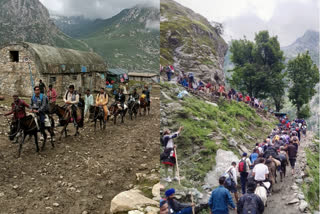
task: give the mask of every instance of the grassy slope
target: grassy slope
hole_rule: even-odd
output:
[[[239,155],[237,149],[228,145],[228,141],[233,138],[239,143],[243,144],[251,150],[256,143],[267,137],[270,132],[277,122],[274,118],[266,118],[258,115],[255,110],[242,103],[225,101],[224,99],[219,100],[218,107],[215,107],[198,98],[193,97],[185,98],[182,102],[178,102],[183,106],[182,110],[175,112],[176,116],[174,118],[173,124],[170,128],[177,129],[180,125],[184,126],[184,130],[180,137],[174,141],[178,146],[178,156],[181,160],[181,166],[182,176],[186,176],[187,180],[193,180],[202,182],[207,172],[210,171],[215,163],[215,156],[218,149],[230,150]],[[164,92],[173,85],[169,84],[165,83],[161,85]],[[160,98],[162,102],[168,103],[171,101]],[[172,94],[171,98],[177,100],[176,94]],[[249,134],[254,140],[247,138]],[[214,137],[207,136],[212,133]],[[188,181],[184,184],[188,187]],[[237,130],[232,132],[233,127]]]
[[[172,1],[162,1],[160,9],[161,15],[167,18],[169,20],[161,22],[160,29],[160,63],[164,65],[173,63],[173,50],[179,46],[183,44],[185,45],[182,50],[186,53],[193,53],[200,57],[200,61],[204,64],[209,64],[213,63],[204,56],[210,54],[206,48],[204,49],[200,46],[205,45],[211,48],[211,52],[215,53],[215,49],[218,43],[225,43],[223,39],[216,34],[215,30],[206,19],[197,15],[197,19],[191,19],[189,14],[194,14],[192,11],[186,8],[179,6]],[[171,32],[171,37],[179,41],[179,45],[170,44],[167,37],[167,32]],[[194,27],[205,33],[201,34],[194,32]],[[210,39],[208,35],[210,32],[215,39]]]
[[[305,197],[309,204],[312,211],[315,210],[319,210],[319,169],[320,171],[319,164],[319,140],[318,142],[314,141],[313,143],[317,145],[316,148],[316,152],[312,152],[310,149],[306,149],[307,164],[307,168],[306,173],[307,171],[308,176],[314,179],[314,181],[310,184],[309,185],[305,183],[302,186]]]

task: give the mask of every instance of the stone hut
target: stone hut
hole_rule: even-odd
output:
[[[33,80],[34,85],[38,85],[40,78],[47,86],[51,83],[60,96],[64,94],[70,84],[75,85],[76,90],[83,92],[88,88],[92,90],[105,86],[105,77],[107,69],[106,64],[101,56],[92,52],[87,52],[61,48],[24,42],[4,45],[0,47],[0,94],[12,95],[13,93],[17,93],[21,96],[31,96],[33,92],[32,85]]]

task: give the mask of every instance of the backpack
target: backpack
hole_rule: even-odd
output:
[[[246,159],[241,159],[238,165],[238,168],[239,172],[247,172],[247,170]]]
[[[225,187],[226,188],[230,190],[231,186],[232,188],[232,183],[234,182],[233,180],[233,176],[231,172],[231,167],[227,172],[222,175],[222,176],[226,178],[225,181],[224,185]]]
[[[258,209],[254,194],[247,194],[244,200],[243,209],[242,214],[255,214],[259,213],[257,211]]]

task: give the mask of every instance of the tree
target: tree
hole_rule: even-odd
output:
[[[305,54],[300,54],[295,58],[288,62],[287,70],[290,81],[289,95],[289,99],[292,103],[292,104],[296,106],[297,110],[297,116],[302,115],[300,114],[305,114],[306,109],[301,109],[303,105],[308,104],[311,99],[316,92],[315,87],[319,80],[319,71],[317,66],[313,62],[310,56],[308,50]]]
[[[235,66],[233,70],[229,70],[232,72],[232,78],[229,82],[237,89],[249,94],[251,96],[263,99],[269,97],[271,97],[275,105],[277,111],[280,111],[285,89],[287,85],[285,81],[286,72],[284,72],[285,65],[284,64],[284,58],[283,53],[280,49],[280,45],[276,37],[270,37],[268,31],[260,31],[255,37],[255,41],[253,42],[246,39],[246,38],[238,40],[233,40],[230,48],[231,56],[231,60]]]

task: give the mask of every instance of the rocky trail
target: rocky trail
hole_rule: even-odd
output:
[[[132,121],[126,116],[125,123],[114,125],[108,122],[105,132],[98,129],[95,134],[93,130],[93,124],[85,124],[85,128],[80,130],[80,136],[76,137],[70,136],[63,138],[61,142],[55,142],[56,147],[52,149],[50,143],[47,142],[45,151],[36,154],[33,138],[25,143],[21,157],[17,159],[15,156],[18,150],[18,145],[11,143],[5,133],[8,129],[7,123],[1,115],[0,156],[0,213],[20,214],[67,213],[97,214],[110,213],[110,203],[113,197],[123,191],[131,189],[137,184],[137,175],[145,175],[158,178],[159,158],[159,126],[160,122],[159,99],[160,93],[159,89],[153,89],[152,94],[151,115],[142,116]],[[74,133],[74,129],[70,126],[69,136]],[[0,108],[1,113],[8,110]]]

